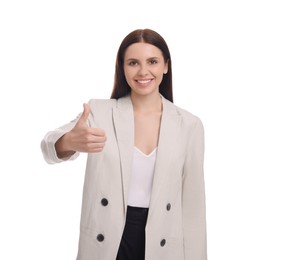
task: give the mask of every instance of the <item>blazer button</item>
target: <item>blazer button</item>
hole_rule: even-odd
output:
[[[171,204],[169,202],[166,207],[167,211],[170,211],[171,207]]]
[[[108,200],[105,198],[104,197],[101,201],[101,203],[103,206],[107,206],[108,204]]]
[[[102,234],[98,234],[96,238],[99,242],[105,241],[104,240],[104,235]]]
[[[164,239],[162,239],[160,243],[161,247],[164,247],[166,243],[166,240]]]

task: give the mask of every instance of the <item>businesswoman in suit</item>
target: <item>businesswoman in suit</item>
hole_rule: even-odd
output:
[[[161,260],[207,260],[206,237],[205,192],[203,167],[204,153],[204,132],[201,120],[196,116],[173,104],[171,59],[168,47],[161,35],[149,29],[131,31],[123,40],[117,54],[114,85],[110,99],[91,99],[88,103],[83,105],[83,111],[76,119],[61,127],[46,134],[41,143],[42,152],[47,163],[57,163],[75,159],[82,152],[87,153],[86,175],[84,185],[78,254],[77,260]]]

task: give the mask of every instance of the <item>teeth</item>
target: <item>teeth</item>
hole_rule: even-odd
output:
[[[150,82],[150,80],[138,80],[139,83],[144,84]]]

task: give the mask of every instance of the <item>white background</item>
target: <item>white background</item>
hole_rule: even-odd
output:
[[[288,98],[289,76],[289,10],[285,0],[201,1],[125,1],[28,0],[24,1],[3,0],[0,5],[0,83],[1,87],[0,106],[1,119],[0,180],[0,259],[59,260],[75,259],[77,251],[83,180],[86,156],[82,154],[76,161],[51,166],[44,162],[40,148],[40,142],[45,133],[73,119],[82,109],[82,104],[92,98],[109,98],[112,88],[116,53],[121,41],[130,31],[140,28],[150,28],[156,30],[166,39],[171,51],[172,59],[175,103],[199,116],[204,123],[206,136],[205,171],[207,199],[208,253],[210,260],[289,260],[289,222],[288,200],[289,196],[289,103]]]

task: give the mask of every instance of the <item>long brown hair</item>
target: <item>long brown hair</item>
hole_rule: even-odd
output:
[[[167,99],[173,102],[172,81],[171,59],[169,50],[167,45],[163,37],[156,32],[150,29],[137,29],[128,34],[123,40],[118,50],[116,60],[114,82],[114,86],[112,91],[111,98],[116,99],[125,96],[130,93],[131,89],[126,80],[124,73],[124,57],[126,49],[131,45],[135,43],[142,42],[151,44],[155,46],[160,49],[163,55],[165,61],[168,65],[168,72],[163,75],[163,79],[159,87],[159,92]]]

